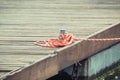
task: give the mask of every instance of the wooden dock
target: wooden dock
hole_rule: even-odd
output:
[[[120,29],[119,23],[115,28],[107,28],[114,24],[120,22],[120,0],[92,0],[94,1],[88,0],[0,0],[0,75],[1,79],[8,80],[43,80],[56,74],[60,70],[68,66],[81,59],[83,59],[78,57],[75,60],[75,57],[69,56],[69,51],[74,52],[76,52],[71,50],[73,50],[79,47],[80,47],[83,52],[81,54],[87,49],[86,46],[81,47],[81,45],[78,45],[78,47],[74,47],[75,44],[75,46],[80,43],[78,42],[77,42],[72,45],[68,46],[64,48],[49,48],[37,46],[32,43],[35,41],[41,39],[41,40],[45,39],[46,40],[49,38],[54,37],[58,37],[59,31],[59,30],[63,28],[67,30],[69,32],[75,35],[75,36],[85,38],[91,35],[96,38],[96,36],[94,35],[101,34],[97,36],[97,38],[108,37],[120,37],[119,33]],[[107,47],[116,42],[111,42],[107,44],[102,48],[103,44],[102,43],[100,48],[99,46],[97,51]],[[66,52],[68,57],[64,57],[64,59],[61,58],[62,56],[66,54]],[[85,56],[80,54],[79,50],[77,53],[81,56]],[[87,45],[90,43],[84,42],[83,43]],[[94,33],[100,31],[102,31],[100,30],[104,31],[99,33]],[[67,64],[63,63],[65,60]],[[108,33],[104,32],[105,31],[107,31],[108,29]],[[65,58],[71,58],[69,59],[64,60],[66,59]],[[60,53],[59,57],[55,57],[59,55]],[[62,60],[58,62],[57,62],[58,60]],[[91,53],[94,53],[94,49],[93,52]],[[92,54],[88,55],[89,56]],[[40,72],[45,72],[43,73]]]

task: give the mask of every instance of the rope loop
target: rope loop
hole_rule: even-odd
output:
[[[82,40],[89,41],[119,41],[120,39],[120,38],[106,38],[96,39],[92,39],[80,38],[76,38],[71,34],[67,32],[63,33],[65,34],[60,33],[58,38],[51,38],[47,40],[39,40],[33,43],[36,45],[46,47],[61,47],[72,44],[74,41]]]

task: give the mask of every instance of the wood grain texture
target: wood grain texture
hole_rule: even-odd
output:
[[[23,66],[25,65],[29,65],[35,62],[35,61],[45,57],[49,55],[53,55],[55,50],[58,48],[48,48],[36,46],[32,43],[35,41],[40,39],[45,40],[52,37],[57,37],[59,33],[59,30],[62,28],[66,29],[67,31],[75,35],[75,36],[84,38],[100,30],[109,26],[110,25],[120,21],[120,0],[92,0],[94,1],[88,0],[0,0],[0,69],[2,72],[0,72],[0,77],[7,73],[8,72],[4,72],[6,70],[11,71],[17,68],[25,67]]]

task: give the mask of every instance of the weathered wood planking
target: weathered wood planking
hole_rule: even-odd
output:
[[[90,41],[86,41],[82,40],[84,41],[80,41],[74,45],[72,45],[72,46],[57,50],[56,51],[58,54],[59,61],[59,65],[61,70],[68,66],[72,65],[71,64],[79,61],[89,57],[95,54],[103,49],[107,48],[107,47],[111,46],[116,43],[120,41],[119,40],[117,41],[92,41],[88,42]],[[105,30],[100,31],[88,37],[89,38],[107,38],[105,37],[109,38],[120,37],[120,23],[115,25],[114,25],[109,28],[108,28]],[[64,53],[66,53],[66,56],[64,56]],[[65,61],[66,61],[66,63],[62,63]],[[63,56],[65,57],[62,57]]]
[[[3,72],[6,70],[11,71],[9,70],[14,70],[18,68],[24,67],[24,65],[29,65],[33,63],[37,60],[53,54],[55,49],[57,48],[45,48],[37,46],[36,46],[32,43],[36,40],[43,39],[47,40],[49,38],[53,37],[57,37],[59,33],[59,29],[64,28],[69,32],[79,37],[86,37],[94,33],[95,32],[107,27],[108,26],[112,24],[120,21],[120,0],[92,0],[94,1],[88,0],[0,0],[0,71],[1,69],[0,74],[2,76],[8,72]],[[55,68],[55,69],[48,72],[52,75],[53,75],[56,70],[57,72],[57,68]],[[47,63],[51,62],[55,64],[50,57],[51,61],[47,61]],[[48,67],[47,71],[52,68],[48,64],[49,68]],[[46,61],[43,66],[40,67],[45,67]],[[28,80],[31,80],[35,78],[34,76],[34,78],[30,77],[32,78]],[[53,71],[53,73],[50,72]]]
[[[11,73],[10,73],[6,76],[0,79],[7,80],[40,80],[38,79],[42,80],[45,80],[50,77],[58,73],[58,71],[59,71],[79,61],[89,57],[93,55],[99,51],[101,51],[103,49],[113,45],[114,44],[120,41],[110,41],[104,42],[106,41],[99,41],[101,42],[97,41],[98,42],[91,41],[93,42],[85,41],[80,41],[76,42],[69,46],[64,47],[60,49],[58,49],[53,53],[56,53],[43,59],[36,62],[32,65],[25,67],[27,68],[21,69],[18,71],[14,71]],[[101,31],[94,34],[88,37],[89,38],[104,38],[108,37],[109,38],[120,37],[120,22],[119,24],[113,25],[109,28],[102,30]],[[14,75],[11,75],[12,74]]]
[[[8,73],[9,72],[0,72],[0,77],[1,77]]]

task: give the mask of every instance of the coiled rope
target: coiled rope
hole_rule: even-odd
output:
[[[71,34],[67,32],[63,33],[61,33],[59,34],[59,38],[51,38],[47,40],[39,40],[33,43],[36,45],[46,47],[61,47],[72,44],[74,41],[82,40],[89,41],[119,41],[120,39],[120,38],[108,38],[96,39],[92,39],[80,38],[76,38]]]

